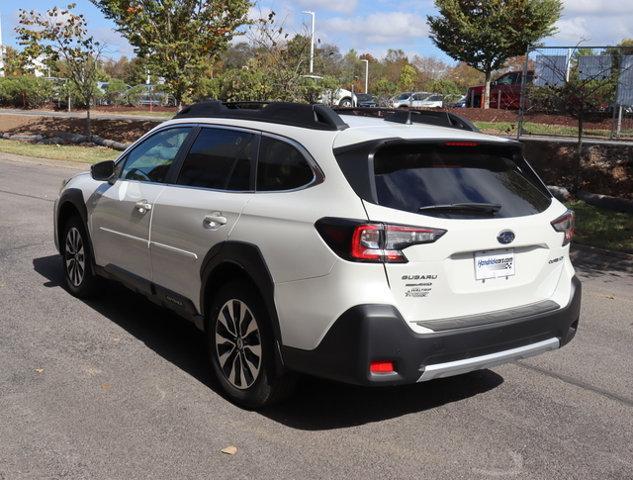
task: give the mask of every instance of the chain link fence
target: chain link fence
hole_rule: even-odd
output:
[[[514,98],[518,103],[518,116],[517,137],[531,136],[575,137],[581,142],[583,138],[594,138],[606,140],[622,140],[633,141],[633,47],[590,46],[568,47],[538,47],[530,49],[526,54],[521,78],[519,95]]]

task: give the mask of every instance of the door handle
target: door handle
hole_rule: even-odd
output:
[[[141,200],[135,204],[135,208],[140,214],[144,214],[148,212],[148,211],[152,209],[152,204],[151,204],[146,200]]]
[[[221,212],[215,212],[211,214],[204,217],[203,222],[203,227],[209,229],[215,229],[221,227],[227,223],[227,219],[223,216]]]

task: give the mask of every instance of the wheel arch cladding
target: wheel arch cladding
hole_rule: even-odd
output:
[[[65,223],[74,215],[78,215],[83,223],[89,246],[91,253],[93,249],[87,222],[87,209],[84,200],[82,191],[80,189],[70,188],[61,193],[58,203],[57,222],[57,231],[60,254],[62,253],[62,247],[64,243],[63,234]],[[93,255],[91,255],[91,260],[90,265],[94,273]]]
[[[271,322],[271,326],[276,342],[280,347],[282,340],[278,316],[274,300],[274,282],[264,258],[259,248],[255,245],[246,242],[226,241],[212,247],[206,255],[203,261],[200,274],[202,286],[200,296],[201,313],[206,317],[213,292],[228,282],[240,278],[249,281],[256,288],[264,303]],[[279,355],[281,350],[277,349]]]

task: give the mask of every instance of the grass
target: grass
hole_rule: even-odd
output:
[[[577,127],[571,126],[525,122],[523,127],[525,134],[571,137],[576,138],[578,131]],[[516,135],[517,131],[517,122],[493,122],[479,121],[474,123],[479,129],[486,133],[510,135]],[[584,136],[598,137],[603,138],[610,138],[611,131],[607,129],[583,129]],[[633,137],[633,130],[621,130],[621,137]]]
[[[147,116],[161,118],[172,118],[177,112],[154,111],[144,110],[122,111],[113,111],[101,110],[97,109],[93,112],[100,115],[125,116]]]
[[[574,240],[584,244],[606,249],[633,253],[633,215],[599,208],[579,200],[567,202],[567,206],[576,212],[576,232]]]
[[[106,147],[96,146],[56,145],[37,144],[12,140],[0,139],[0,152],[49,159],[87,163],[95,163],[106,160],[115,160],[121,152]]]

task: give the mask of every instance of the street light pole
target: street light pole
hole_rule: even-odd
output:
[[[361,61],[365,63],[365,92],[367,95],[368,91],[368,79],[369,67],[369,63],[368,59],[361,59]]]
[[[4,49],[2,39],[2,34],[1,27],[2,19],[0,14],[0,77],[4,77],[5,76],[4,71]]]
[[[310,62],[309,73],[313,75],[314,65],[314,56],[315,34],[315,12],[311,11],[304,11],[301,13],[306,14],[311,16],[311,37],[310,58]]]

